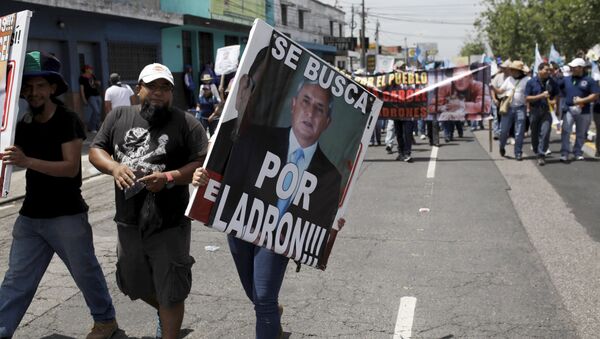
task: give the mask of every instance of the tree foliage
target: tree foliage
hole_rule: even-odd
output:
[[[475,41],[469,41],[465,43],[462,47],[460,51],[460,55],[463,56],[479,55],[483,54],[485,49],[483,44],[482,41],[478,40],[473,40]]]
[[[573,57],[579,49],[585,51],[600,41],[600,4],[600,0],[482,0],[486,8],[482,13],[480,18],[476,21],[475,26],[481,36],[487,36],[490,45],[495,54],[504,58],[521,59],[527,63],[533,63],[535,44],[538,43],[541,55],[547,55],[552,43],[559,52],[569,58]]]

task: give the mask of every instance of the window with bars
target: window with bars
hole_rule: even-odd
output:
[[[304,11],[302,10],[298,10],[298,21],[299,29],[304,29]]]
[[[156,45],[131,43],[109,42],[108,45],[108,64],[110,73],[119,73],[123,82],[132,82],[136,83],[140,72],[144,66],[155,62],[159,62],[158,57],[158,46]]]
[[[287,5],[281,4],[281,24],[287,26],[288,23],[287,18]]]
[[[239,43],[239,37],[237,36],[225,35],[224,38],[225,46],[238,45]]]
[[[192,63],[192,34],[190,31],[182,30],[182,44],[183,64],[186,65],[191,65]]]
[[[201,65],[201,69],[208,63],[213,63],[213,34],[205,32],[198,32],[199,46],[200,61]]]

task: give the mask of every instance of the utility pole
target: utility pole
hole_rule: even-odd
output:
[[[365,12],[364,1],[366,0],[362,0],[362,17],[361,32],[360,36],[361,42],[361,67],[362,67],[365,72],[366,70],[366,50],[367,46],[365,46]]]
[[[408,53],[408,49],[407,38],[406,37],[404,38],[405,44],[405,56],[406,60],[405,64],[407,68],[408,67],[409,61]]]
[[[378,20],[377,19],[376,26],[375,38],[376,46],[376,54],[379,54],[379,46],[380,48],[379,39],[379,27],[380,25]]]
[[[355,26],[354,17],[354,5],[352,5],[351,10],[351,21],[350,26],[351,34],[351,38],[354,38],[354,34],[353,36]]]

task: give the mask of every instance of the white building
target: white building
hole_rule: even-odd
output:
[[[325,60],[333,64],[335,63],[336,49],[334,46],[323,45],[323,37],[327,36],[340,37],[344,37],[345,12],[339,9],[316,0],[294,0],[293,2],[288,0],[274,0],[274,9],[275,25],[276,29],[284,33],[303,46],[321,57]]]

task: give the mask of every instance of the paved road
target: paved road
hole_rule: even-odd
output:
[[[380,146],[369,150],[348,210],[347,225],[339,236],[326,272],[304,267],[298,274],[290,264],[281,294],[281,301],[285,308],[283,322],[287,338],[390,338],[410,335],[415,338],[594,338],[600,331],[600,299],[598,291],[600,248],[598,241],[600,212],[597,207],[599,162],[591,161],[566,165],[551,162],[539,169],[532,160],[518,162],[487,152],[487,130],[439,147],[433,179],[427,177],[432,149],[424,144],[415,146],[414,164],[399,163]],[[197,262],[193,269],[194,284],[183,326],[185,338],[253,338],[253,310],[242,291],[223,235],[194,222],[192,253]],[[153,336],[156,320],[154,312],[140,302],[132,302],[118,291],[114,282],[115,232],[112,217],[114,207],[111,179],[105,176],[96,176],[84,182],[84,194],[91,208],[90,214],[96,248],[114,299],[121,328],[117,338],[147,338]],[[91,323],[87,308],[62,263],[54,260],[15,338],[83,338]],[[15,204],[0,206],[0,276],[6,269],[11,230],[19,205]],[[409,305],[414,302],[414,313],[403,307],[399,318],[399,307]],[[207,245],[220,246],[216,252],[204,251]]]

